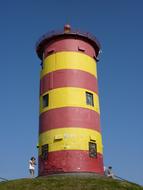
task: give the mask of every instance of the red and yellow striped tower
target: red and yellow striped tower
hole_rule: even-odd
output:
[[[57,32],[52,32],[43,36],[38,43],[36,51],[42,62],[41,63],[40,96],[40,108],[39,131],[39,175],[47,175],[55,173],[87,172],[92,172],[100,174],[103,174],[103,165],[102,142],[100,127],[100,115],[98,94],[97,81],[96,61],[100,48],[99,44],[95,38],[87,33],[83,33],[71,30],[70,25],[65,25],[64,30]]]

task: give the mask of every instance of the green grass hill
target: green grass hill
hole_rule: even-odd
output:
[[[136,184],[117,180],[112,179],[104,177],[96,176],[91,175],[93,176],[84,175],[86,176],[74,175],[58,175],[60,176],[54,175],[56,176],[40,177],[32,179],[21,179],[13,180],[6,182],[0,182],[0,190],[143,190],[143,187],[140,186]]]

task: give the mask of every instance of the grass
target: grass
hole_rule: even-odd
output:
[[[61,175],[63,176],[56,176],[40,177],[33,179],[19,179],[6,182],[1,182],[0,185],[0,190],[143,190],[143,187],[140,186],[136,184],[111,179],[103,177],[93,176],[73,176],[75,175],[69,176],[65,176]]]

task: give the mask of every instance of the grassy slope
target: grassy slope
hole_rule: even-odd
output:
[[[85,177],[77,176],[52,176],[48,177],[43,177],[32,179],[21,179],[5,182],[1,182],[0,185],[0,190],[143,190],[143,187],[141,187],[135,184],[124,182],[107,178],[96,177],[92,176],[93,177],[83,176]]]

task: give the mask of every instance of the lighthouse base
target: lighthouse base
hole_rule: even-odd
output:
[[[103,159],[102,155],[98,153],[96,158],[93,158],[89,157],[89,155],[88,151],[79,151],[71,150],[69,151],[60,151],[50,152],[48,155],[47,160],[43,160],[42,157],[39,156],[39,176],[51,175],[55,174],[74,173],[94,173],[103,175],[104,171],[103,166]]]

